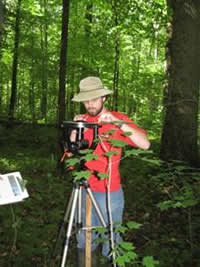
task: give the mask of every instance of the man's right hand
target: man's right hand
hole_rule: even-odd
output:
[[[86,121],[87,119],[87,115],[83,114],[79,114],[74,117],[74,121]],[[72,130],[70,138],[71,142],[75,142],[76,141],[76,137],[77,131],[76,130]]]
[[[74,118],[74,121],[86,121],[87,119],[86,115],[84,114],[78,114],[80,115],[76,115]]]

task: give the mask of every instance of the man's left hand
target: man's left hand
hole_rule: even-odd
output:
[[[109,112],[105,112],[101,114],[98,120],[98,122],[103,122],[101,123],[106,122],[107,122],[107,123],[119,120],[118,118],[117,118]]]

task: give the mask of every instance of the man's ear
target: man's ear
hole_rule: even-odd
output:
[[[103,96],[102,100],[103,98],[103,102],[105,102],[106,98],[106,96]]]

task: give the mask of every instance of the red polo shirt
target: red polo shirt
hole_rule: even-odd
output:
[[[125,141],[128,144],[134,147],[137,147],[131,140],[129,137],[123,135],[123,131],[118,128],[115,124],[107,124],[103,124],[99,129],[99,134],[100,140],[93,153],[99,156],[97,160],[86,161],[85,165],[88,169],[94,171],[89,180],[90,187],[92,191],[101,192],[106,192],[106,188],[108,180],[106,179],[101,179],[95,176],[95,172],[104,173],[108,174],[109,173],[110,177],[110,191],[114,191],[119,190],[121,186],[119,168],[120,160],[121,158],[122,148],[113,146],[108,142],[111,138]],[[117,112],[112,112],[108,111],[120,120],[123,120],[131,123],[127,125],[145,132],[144,130],[140,128],[134,123],[125,115],[121,113]],[[87,129],[84,134],[84,139],[89,140],[90,145],[93,140],[93,129]],[[99,115],[95,116],[91,116],[85,113],[84,118],[87,122],[98,122]],[[104,154],[108,151],[117,151],[117,154],[112,155],[110,162],[111,167],[109,172],[109,158]],[[110,130],[114,130],[111,135],[105,133]]]

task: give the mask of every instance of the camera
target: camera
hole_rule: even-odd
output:
[[[63,121],[62,125],[61,123],[61,127],[63,130],[63,136],[65,144],[69,152],[71,152],[73,154],[78,154],[80,150],[91,148],[91,149],[95,149],[97,142],[95,142],[98,136],[98,130],[100,126],[99,124],[95,123],[91,123],[83,121]],[[84,130],[86,129],[89,128],[93,130],[93,139],[91,145],[89,145],[89,140],[84,139]],[[72,131],[75,131],[75,141],[71,141],[71,137]]]

